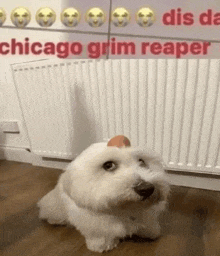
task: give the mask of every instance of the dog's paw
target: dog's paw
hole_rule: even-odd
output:
[[[101,253],[107,251],[111,250],[117,246],[119,242],[119,239],[108,239],[104,237],[100,237],[102,238],[86,238],[86,244],[88,249],[92,251]]]
[[[49,224],[54,225],[67,225],[67,222],[65,220],[61,220],[49,218],[48,217],[47,221]]]

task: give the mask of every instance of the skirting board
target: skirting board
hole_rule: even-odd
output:
[[[197,173],[193,173],[176,171],[167,171],[168,178],[169,182],[173,185],[179,186],[190,187],[196,188],[203,189],[211,190],[220,191],[220,175],[205,174],[205,175]]]
[[[24,162],[28,163],[32,163],[32,153],[23,148],[4,147],[3,147],[0,147],[0,160],[7,159],[5,160],[11,161]]]
[[[69,163],[67,160],[59,159],[44,158],[29,151],[23,148],[2,147],[0,147],[0,160],[6,159],[4,160],[20,162],[30,163],[35,166],[39,166],[43,167],[59,169],[65,169],[68,163]]]
[[[172,170],[172,171],[168,170],[167,173],[169,181],[173,185],[189,187],[211,190],[220,191],[220,175],[204,174],[193,173],[176,171]],[[24,149],[19,148],[0,147],[0,160],[7,159],[5,160],[31,163],[35,166],[40,166],[50,168],[61,169],[65,169],[70,161],[65,160],[61,159],[43,158]]]
[[[50,168],[60,169],[64,170],[71,161],[69,160],[62,159],[50,158],[42,157],[38,155],[33,154],[32,163],[35,166],[40,166]]]

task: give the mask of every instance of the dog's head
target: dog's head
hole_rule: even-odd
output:
[[[65,178],[63,184],[64,190],[75,202],[78,206],[96,211],[105,211],[129,203],[134,203],[150,205],[154,204],[160,201],[165,201],[168,195],[169,187],[163,167],[162,160],[158,154],[142,147],[127,147],[121,148],[114,146],[109,146],[105,143],[97,143],[92,145],[82,152],[68,167],[65,174]]]

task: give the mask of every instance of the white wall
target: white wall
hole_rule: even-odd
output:
[[[26,56],[22,55],[21,56],[17,55],[10,56],[8,55],[0,57],[0,121],[9,120],[16,120],[19,122],[20,132],[19,134],[13,134],[0,132],[0,146],[14,147],[19,148],[29,148],[30,146],[27,132],[25,127],[25,123],[23,118],[21,109],[19,104],[19,100],[17,95],[12,76],[10,64],[31,61],[41,59],[56,58],[56,56],[41,56],[43,55],[36,56],[30,55]],[[65,41],[66,34],[59,32],[36,31],[37,30],[17,29],[13,28],[10,18],[10,14],[13,9],[19,6],[27,7],[31,11],[32,15],[32,19],[28,26],[33,27],[38,27],[35,21],[35,14],[37,10],[41,7],[47,6],[52,8],[57,14],[59,14],[63,6],[65,1],[53,0],[40,0],[36,1],[20,0],[19,2],[11,0],[6,1],[0,4],[5,10],[7,14],[7,19],[5,23],[4,22],[4,27],[0,28],[0,42],[10,42],[11,39],[14,38],[18,41],[23,41],[26,36],[32,41],[39,41],[43,42],[50,41],[52,42]],[[54,24],[53,28],[56,28],[57,24]],[[12,28],[5,28],[5,26],[9,26]],[[59,15],[58,15],[57,19],[59,22]]]

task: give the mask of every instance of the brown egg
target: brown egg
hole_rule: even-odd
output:
[[[108,146],[124,147],[127,147],[131,146],[129,139],[123,135],[120,135],[116,136],[110,139],[107,145]]]

